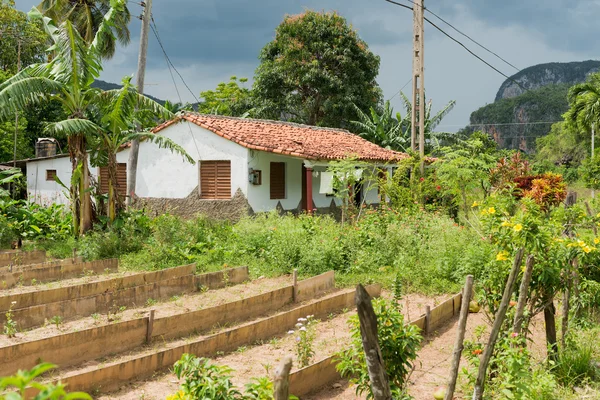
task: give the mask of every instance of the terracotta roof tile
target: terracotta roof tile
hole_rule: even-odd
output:
[[[186,120],[247,148],[317,160],[324,159],[341,159],[351,156],[367,161],[398,161],[409,156],[404,153],[385,149],[345,130],[310,126],[279,121],[248,119],[185,112],[174,119],[166,122],[156,127],[152,132],[156,133],[179,121]]]

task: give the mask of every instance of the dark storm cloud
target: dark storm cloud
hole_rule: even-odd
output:
[[[516,26],[524,28],[539,36],[547,45],[561,50],[574,51],[600,51],[600,43],[589,39],[597,36],[600,31],[597,22],[600,18],[600,3],[596,0],[578,0],[574,1],[558,0],[533,1],[529,0],[461,0],[460,2],[448,0],[443,0],[439,2],[427,1],[428,7],[433,11],[439,10],[440,14],[448,19],[458,12],[465,10],[494,27]],[[484,38],[486,33],[480,31],[479,35]]]

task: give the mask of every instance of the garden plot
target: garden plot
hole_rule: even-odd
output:
[[[285,355],[292,355],[294,359],[293,372],[298,370],[295,352],[296,346],[296,335],[284,333],[269,338],[235,348],[231,353],[224,355],[215,354],[214,363],[227,366],[233,369],[233,383],[241,389],[251,378],[270,375]],[[351,310],[352,306],[324,316],[321,320],[315,324],[316,336],[313,348],[315,352],[312,362],[328,357],[340,350],[348,343],[350,335],[347,319],[356,312]],[[101,399],[115,399],[130,400],[142,398],[149,399],[163,399],[177,391],[180,383],[175,375],[171,373],[164,373],[148,381],[131,384],[119,391],[102,396]],[[410,295],[404,300],[408,300],[409,313],[418,316],[427,304],[432,306],[439,303],[442,298],[429,298],[418,295]],[[386,293],[382,296],[387,297],[390,293]]]
[[[27,264],[38,263],[46,261],[46,252],[43,250],[28,251],[14,250],[5,250],[0,252],[0,267],[12,265],[20,265]]]
[[[204,286],[211,288],[222,287],[229,283],[240,283],[248,278],[248,272],[246,267],[221,271],[213,274],[195,275],[195,265],[189,265],[154,272],[150,272],[103,280],[96,282],[37,291],[31,291],[0,296],[0,309],[3,313],[0,317],[0,322],[4,323],[6,319],[5,312],[12,308],[12,319],[18,322],[21,329],[25,329],[42,325],[49,319],[58,316],[64,320],[87,316],[96,313],[107,312],[125,306],[133,306],[145,304],[150,299],[162,299],[188,292],[193,292]]]
[[[275,315],[245,323],[228,329],[216,327],[217,333],[207,335],[191,335],[181,339],[169,341],[159,338],[148,345],[139,347],[135,350],[119,353],[113,357],[98,359],[88,362],[68,371],[63,370],[51,379],[59,379],[64,383],[69,385],[70,390],[98,391],[103,392],[117,389],[132,381],[153,376],[156,372],[169,368],[186,352],[206,356],[213,356],[220,352],[232,351],[241,346],[246,346],[261,340],[266,340],[276,335],[282,334],[295,325],[298,318],[309,313],[324,319],[331,313],[353,306],[354,290],[342,290],[319,299],[309,301],[305,304],[291,304],[277,310],[272,309],[262,313],[277,312]],[[247,303],[239,302],[234,307],[241,311],[240,321],[251,310],[269,307],[269,303],[261,305],[255,298],[252,302],[249,298]],[[381,287],[375,285],[369,288],[373,295],[377,295]],[[290,291],[290,301],[294,292]],[[217,312],[223,314],[222,310],[218,308]]]
[[[109,273],[118,271],[118,259],[110,259],[85,262],[75,259],[62,260],[16,267],[4,267],[4,271],[0,272],[0,288],[6,289],[16,286],[28,286],[48,282],[62,280],[75,277],[90,276],[101,273]]]

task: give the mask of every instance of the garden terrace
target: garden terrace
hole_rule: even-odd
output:
[[[196,265],[189,265],[159,271],[133,274],[126,276],[101,280],[97,282],[79,284],[51,289],[39,290],[32,288],[27,292],[6,294],[0,297],[0,310],[5,311],[12,309],[12,319],[16,321],[21,329],[26,329],[44,324],[46,320],[58,315],[64,320],[87,316],[96,313],[108,312],[115,308],[124,307],[139,304],[145,304],[148,299],[162,299],[188,292],[195,291],[202,287],[214,288],[223,286],[227,283],[240,283],[248,278],[247,268],[240,268],[227,271],[221,271],[215,274],[195,275]],[[4,324],[7,316],[3,312],[0,321]]]
[[[298,315],[308,311],[324,315],[351,306],[353,291],[347,291],[333,294],[320,299],[311,299],[333,289],[333,274],[329,273],[299,282],[295,289],[289,284],[278,289],[260,293],[269,287],[269,283],[281,286],[282,280],[271,281],[262,279],[257,282],[197,294],[201,298],[207,299],[218,293],[214,300],[234,297],[237,293],[242,299],[194,311],[186,311],[173,315],[163,315],[158,307],[151,324],[148,317],[91,328],[96,333],[76,332],[60,335],[34,342],[25,342],[2,348],[10,359],[18,359],[20,351],[28,347],[29,363],[35,363],[35,355],[45,352],[49,355],[48,361],[52,361],[52,351],[44,342],[51,341],[64,344],[63,351],[56,350],[55,356],[59,356],[64,364],[78,364],[72,367],[61,368],[58,375],[62,381],[70,384],[69,388],[82,387],[90,391],[100,388],[104,391],[132,380],[151,375],[157,370],[172,366],[171,358],[178,359],[189,346],[199,353],[215,354],[220,351],[228,351],[236,343],[249,344],[261,337],[272,336],[271,331],[278,333],[295,323]],[[275,312],[279,314],[223,331],[223,327],[235,325],[244,320],[252,320]],[[116,331],[100,340],[99,335],[106,329],[123,329],[130,333],[123,335]],[[207,337],[196,332],[224,331]],[[80,336],[79,345],[67,335]],[[116,335],[121,339],[117,345],[113,342]],[[253,292],[259,294],[249,297],[243,295]],[[251,290],[239,290],[243,287],[255,287]],[[298,302],[291,304],[295,296]],[[141,325],[140,329],[135,328],[137,324]],[[151,339],[146,345],[147,336]],[[96,356],[102,352],[105,356]]]
[[[12,265],[20,265],[38,263],[46,261],[46,252],[43,250],[28,251],[14,250],[4,250],[0,252],[0,267]]]

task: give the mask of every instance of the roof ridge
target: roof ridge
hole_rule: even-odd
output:
[[[290,126],[295,127],[306,129],[332,131],[349,134],[355,136],[360,136],[349,131],[345,129],[339,128],[325,127],[302,124],[288,121],[273,120],[269,119],[248,118],[229,116],[209,114],[204,114],[196,112],[184,111],[183,110],[182,115],[189,115],[199,117],[205,117],[217,119],[224,119],[240,121],[246,121]]]

